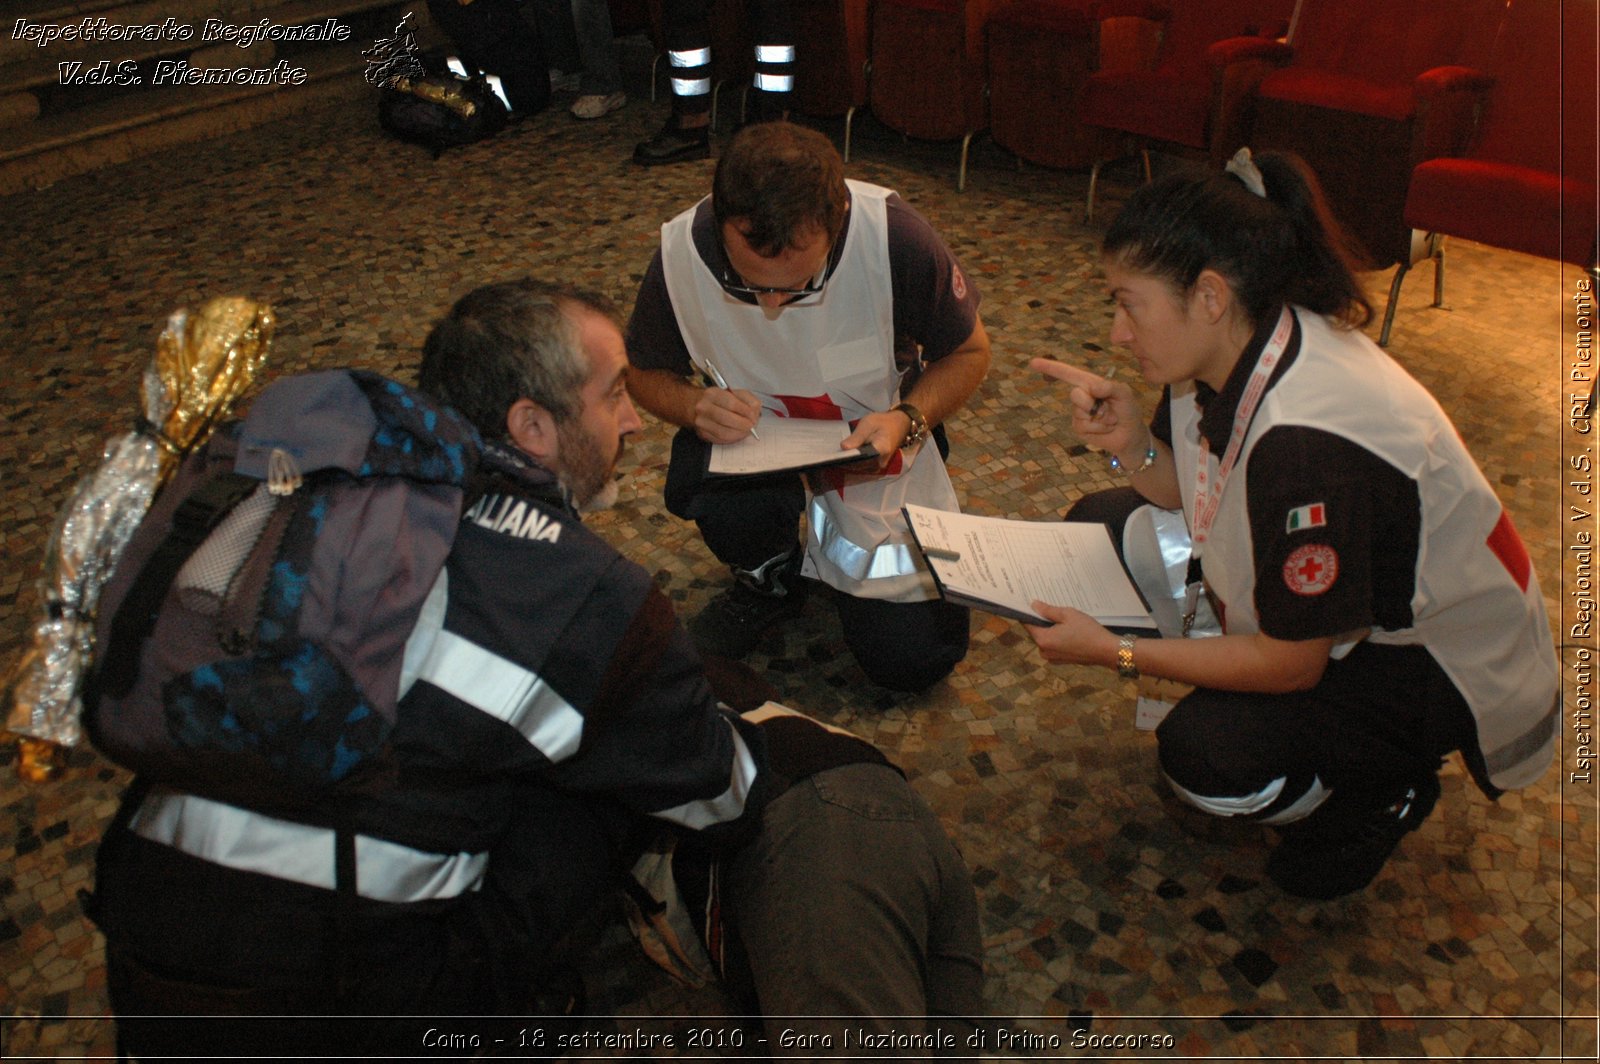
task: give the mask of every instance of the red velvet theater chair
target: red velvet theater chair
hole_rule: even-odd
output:
[[[1404,210],[1405,224],[1428,235],[1427,248],[1435,263],[1434,306],[1442,303],[1445,235],[1593,268],[1597,233],[1596,131],[1597,85],[1597,0],[1509,0],[1501,32],[1485,73],[1492,80],[1475,131],[1462,150],[1420,163],[1412,174]],[[1402,280],[1409,263],[1403,263],[1392,285],[1380,342],[1387,343]]]
[[[1373,268],[1411,260],[1411,235],[1401,216],[1411,172],[1417,164],[1460,142],[1482,93],[1482,79],[1462,66],[1481,66],[1507,0],[1300,0],[1290,39],[1294,54],[1289,65],[1264,76],[1257,90],[1249,136],[1251,148],[1292,150],[1304,158],[1318,175],[1334,213],[1370,256]]]
[[[844,117],[843,158],[849,161],[852,125],[855,112],[868,101],[867,69],[869,54],[869,0],[792,0],[792,23],[794,27],[796,51],[793,108],[801,114],[823,118]]]
[[[985,90],[987,75],[982,32],[991,0],[874,0],[871,21],[869,102],[876,119],[906,136],[932,141],[961,140],[957,187],[964,190],[970,139],[987,125]]]
[[[1078,102],[1084,81],[1100,66],[1100,24],[1092,0],[1002,0],[991,14],[986,27],[986,52],[989,74],[989,130],[994,142],[1023,160],[1073,170],[1090,164],[1094,151],[1093,137],[1078,121]]]
[[[1150,147],[1203,156],[1219,167],[1245,141],[1249,102],[1263,77],[1290,61],[1291,49],[1280,40],[1287,31],[1295,0],[1168,0],[1160,43],[1153,66],[1143,69],[1101,69],[1090,75],[1082,91],[1078,116],[1085,127],[1110,134],[1096,139],[1098,151],[1091,170],[1086,217],[1092,220],[1097,177],[1106,158],[1141,151],[1149,177],[1148,151]]]

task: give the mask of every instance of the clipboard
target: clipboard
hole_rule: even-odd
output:
[[[1081,610],[1115,632],[1152,636],[1160,633],[1147,601],[1121,564],[1107,528],[1099,523],[1026,521],[961,514],[909,504],[901,508],[914,541],[924,557],[943,599],[1034,625],[1050,624],[1031,610],[1031,601],[1038,600]]]
[[[754,476],[790,472],[796,473],[875,458],[878,452],[870,445],[849,450],[840,450],[839,444],[854,431],[848,422],[784,417],[764,411],[756,425],[756,433],[732,444],[712,444],[706,450],[706,475],[712,477]]]

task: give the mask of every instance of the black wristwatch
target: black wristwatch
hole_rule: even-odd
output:
[[[929,425],[927,419],[918,408],[908,403],[900,403],[891,409],[905,414],[910,420],[910,428],[899,446],[903,448],[914,445],[924,440],[929,432]]]

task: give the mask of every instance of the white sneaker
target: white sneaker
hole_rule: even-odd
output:
[[[627,98],[624,92],[618,91],[607,95],[597,94],[582,95],[575,101],[570,110],[574,117],[587,120],[600,118],[617,110],[625,105]]]

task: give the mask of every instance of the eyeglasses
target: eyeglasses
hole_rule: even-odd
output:
[[[763,295],[778,295],[795,299],[818,295],[823,291],[837,266],[840,241],[836,239],[830,247],[824,267],[812,280],[802,287],[773,287],[748,285],[731,270],[725,245],[721,247],[723,262],[718,283],[728,292],[756,297]]]
[[[796,288],[757,286],[748,285],[739,280],[735,280],[729,269],[725,266],[722,271],[719,283],[727,292],[752,296],[775,295],[794,297],[802,297],[816,295],[823,291],[831,271],[826,269],[804,287]]]

